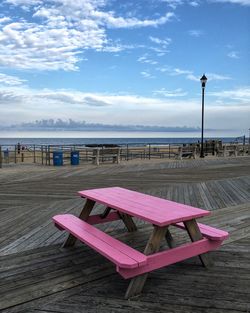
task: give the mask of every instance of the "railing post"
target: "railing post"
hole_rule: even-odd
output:
[[[102,157],[102,162],[104,162],[104,146],[102,144],[102,153],[101,151]],[[100,154],[100,149],[99,152]],[[98,163],[98,165],[99,165],[99,164]]]
[[[100,163],[100,159],[99,161],[100,155],[100,150],[101,149],[97,148],[96,153],[95,165],[99,165]]]
[[[51,165],[50,162],[50,144],[48,147],[48,165],[50,166]]]
[[[14,157],[14,161],[15,165],[17,162],[17,158],[16,154],[18,153],[16,153],[17,147],[15,144]]]
[[[235,145],[234,148],[234,156],[237,157],[238,156],[238,152],[237,145]]]
[[[24,148],[21,153],[21,162],[24,162],[24,149],[26,148]]]
[[[182,160],[182,150],[183,150],[181,145],[178,149],[178,156],[179,160]]]
[[[149,155],[148,153],[149,157],[149,161],[151,158],[151,144],[149,144]]]
[[[47,146],[45,146],[45,162],[47,166],[48,161],[47,158],[48,160],[47,155]]]
[[[193,152],[193,158],[196,159],[197,149],[196,145],[195,147],[194,145]]]
[[[128,145],[127,143],[126,152],[126,159],[128,162],[129,154],[129,150]]]
[[[223,156],[226,157],[226,144],[224,144],[223,149]]]
[[[43,145],[41,145],[41,160],[42,166],[44,164],[43,155]]]
[[[35,151],[36,147],[34,143],[33,149],[34,147],[34,163],[36,163],[36,155]]]
[[[0,168],[2,168],[2,147],[0,144]]]

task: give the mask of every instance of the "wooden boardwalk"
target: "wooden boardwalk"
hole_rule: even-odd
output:
[[[250,158],[246,157],[214,159],[173,161],[141,161],[117,164],[109,164],[98,167],[90,165],[77,167],[65,167],[61,168],[25,165],[7,166],[0,170],[0,312],[36,313],[113,312],[195,312],[250,312]],[[54,227],[51,221],[53,215],[62,212],[78,214],[84,202],[76,196],[76,191],[89,188],[106,187],[108,186],[121,186],[213,211],[212,217],[203,218],[203,221],[230,232],[230,237],[220,250],[212,253],[215,263],[213,268],[206,270],[200,266],[195,258],[151,273],[142,295],[129,301],[123,299],[128,282],[120,277],[112,264],[86,246],[78,244],[76,248],[66,249],[59,248],[65,236]],[[136,221],[139,227],[137,234],[127,234],[121,222],[115,222],[101,227],[121,240],[128,242],[140,250],[144,247],[150,232],[150,225]],[[174,237],[180,242],[187,240],[179,230],[173,230]],[[100,206],[96,206],[96,212],[104,209]]]

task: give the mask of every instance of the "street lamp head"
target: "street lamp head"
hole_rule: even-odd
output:
[[[203,75],[200,79],[202,87],[203,88],[205,88],[206,82],[207,82],[207,78],[204,73]]]

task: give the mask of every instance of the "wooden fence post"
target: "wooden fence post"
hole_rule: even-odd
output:
[[[226,143],[223,147],[223,156],[226,157]]]
[[[43,145],[41,145],[41,160],[42,166],[44,164],[43,157]]]
[[[178,149],[178,159],[181,160],[182,160],[182,147],[181,145]]]
[[[0,168],[2,168],[2,148],[0,144]]]
[[[17,152],[17,147],[15,144],[14,157],[14,162],[16,165],[17,161],[17,155],[16,150]]]
[[[48,147],[48,164],[50,167],[50,144]]]
[[[96,151],[95,165],[99,165],[100,163],[100,158],[99,160],[100,156],[100,150],[98,147]]]
[[[234,154],[236,158],[238,156],[238,152],[237,145],[235,145],[234,148]]]
[[[34,163],[36,163],[36,154],[35,149],[36,151],[36,146],[34,145],[33,149],[34,147]]]

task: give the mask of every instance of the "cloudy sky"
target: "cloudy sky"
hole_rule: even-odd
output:
[[[208,78],[206,89],[205,127],[217,129],[233,129],[240,133],[247,133],[250,126],[250,40],[249,36],[250,22],[250,0],[91,0],[0,0],[0,125],[7,125],[43,119],[53,118],[69,119],[110,124],[134,124],[168,126],[200,126],[201,114],[201,89],[199,79],[204,72]]]

